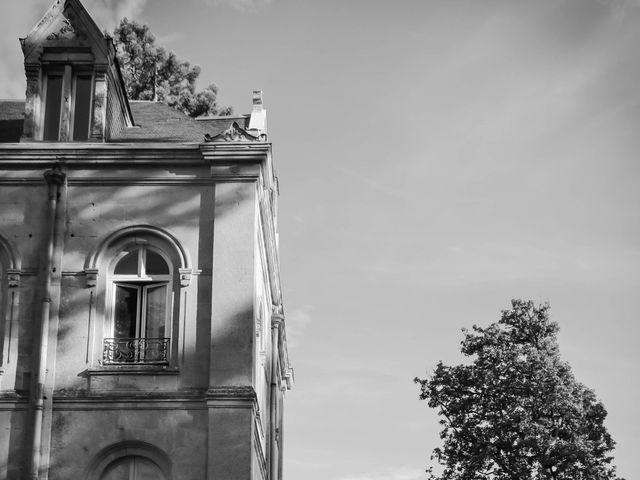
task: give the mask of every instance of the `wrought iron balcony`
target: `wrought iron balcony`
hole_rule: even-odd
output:
[[[150,364],[168,364],[168,358],[169,338],[105,338],[103,345],[103,365]]]

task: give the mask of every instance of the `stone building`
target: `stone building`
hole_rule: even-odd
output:
[[[160,103],[128,101],[112,42],[93,21],[78,0],[57,0],[22,43],[26,77],[26,99],[0,103],[0,479],[137,479],[281,480],[283,443],[282,418],[283,398],[293,379],[288,359],[279,274],[276,204],[278,191],[260,92],[254,92],[252,114],[194,120]]]

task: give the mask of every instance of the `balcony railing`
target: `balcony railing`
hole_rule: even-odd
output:
[[[103,365],[150,364],[168,364],[168,360],[169,338],[105,338],[103,345]]]

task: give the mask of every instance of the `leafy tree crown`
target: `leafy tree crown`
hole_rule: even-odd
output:
[[[532,301],[512,300],[512,309],[503,311],[501,319],[485,328],[474,325],[471,331],[465,330],[460,352],[474,360],[469,364],[449,366],[439,362],[430,378],[414,380],[421,386],[420,399],[427,400],[429,407],[437,409],[440,417],[442,446],[434,450],[431,458],[441,465],[437,468],[432,467],[427,470],[430,480],[617,480],[610,453],[614,447],[614,442],[604,426],[606,411],[593,392],[575,379],[568,363],[561,360],[557,341],[558,325],[549,319],[549,304],[535,306]]]
[[[157,45],[155,37],[151,32],[148,26],[129,20],[125,17],[115,29],[113,35],[114,42],[129,99],[134,100],[157,100],[193,117],[208,115],[230,115],[234,112],[231,107],[218,107],[217,102],[217,87],[211,83],[201,91],[196,92],[196,83],[201,71],[200,67],[178,59],[175,53]]]

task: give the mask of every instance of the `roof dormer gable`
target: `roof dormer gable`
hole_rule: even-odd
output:
[[[108,63],[110,54],[108,41],[83,6],[78,0],[57,0],[49,9],[40,21],[25,38],[21,40],[25,63],[38,63],[42,61],[74,61],[73,51],[82,51],[93,56],[92,62],[100,64]],[[86,62],[89,58],[85,57],[77,60]],[[51,55],[50,50],[56,51],[57,55]],[[68,55],[64,56],[66,50]],[[50,58],[45,59],[43,55]]]
[[[92,141],[102,142],[108,140],[113,129],[131,125],[132,119],[121,73],[119,68],[113,41],[102,33],[79,0],[56,0],[33,30],[21,42],[24,57],[27,81],[24,124],[22,141]]]

